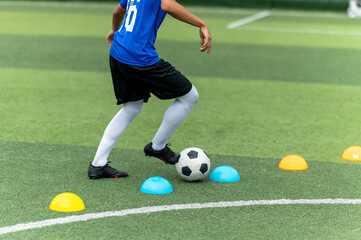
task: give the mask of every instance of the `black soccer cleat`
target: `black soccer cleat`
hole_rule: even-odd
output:
[[[96,167],[94,166],[90,163],[88,170],[88,174],[89,178],[94,180],[102,178],[114,178],[118,179],[120,177],[127,177],[128,175],[128,173],[123,171],[119,171],[109,166],[108,163],[104,166],[100,167]]]
[[[144,152],[146,156],[159,158],[161,160],[167,164],[175,165],[178,161],[180,157],[180,155],[179,154],[174,152],[166,145],[166,147],[162,150],[157,151],[152,148],[152,142],[149,142],[144,148]]]

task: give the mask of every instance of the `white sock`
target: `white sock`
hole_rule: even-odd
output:
[[[114,146],[128,126],[142,110],[143,100],[139,101],[124,103],[122,108],[114,117],[110,122],[107,127],[101,140],[97,150],[96,154],[92,163],[93,166],[104,166],[107,162],[108,157],[110,153]]]
[[[356,0],[349,0],[349,8],[352,9],[357,9],[358,7],[358,1]]]
[[[183,96],[176,98],[172,104],[168,108],[164,116],[163,121],[156,134],[152,142],[152,148],[155,150],[161,150],[165,148],[167,142],[171,135],[172,135],[185,119],[193,107],[197,102],[199,97],[198,93],[195,87],[193,85],[190,92]]]

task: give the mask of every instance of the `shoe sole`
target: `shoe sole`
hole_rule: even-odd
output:
[[[89,179],[93,180],[97,180],[102,178],[101,177],[95,176],[89,176],[88,175]],[[108,178],[113,178],[117,179],[121,177],[128,177],[126,176],[116,176],[112,177],[105,177]]]
[[[89,176],[88,175],[89,179],[94,180],[100,179],[100,177],[94,176]]]
[[[169,163],[160,157],[157,157],[152,155],[148,153],[145,153],[145,156],[158,158],[158,159],[162,160],[165,164],[175,165],[170,163]]]

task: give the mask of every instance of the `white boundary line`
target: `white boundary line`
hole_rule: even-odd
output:
[[[261,19],[270,15],[270,12],[268,11],[263,11],[258,13],[257,13],[248,17],[240,19],[240,20],[233,22],[227,25],[228,30],[229,29],[233,29],[251,22]]]
[[[272,15],[276,16],[287,17],[299,17],[318,18],[327,18],[346,19],[351,19],[346,15],[348,14],[341,13],[321,12],[308,12],[298,11],[294,11],[274,10],[276,11],[272,11]]]
[[[179,210],[196,209],[213,208],[230,207],[253,206],[262,205],[260,206],[279,205],[286,205],[305,204],[309,205],[328,204],[361,204],[361,199],[339,199],[302,199],[292,200],[288,199],[268,200],[233,201],[227,202],[220,202],[200,203],[186,204],[168,205],[144,207],[131,209],[127,209],[119,211],[112,211],[97,213],[92,213],[80,215],[76,215],[46,220],[25,223],[2,227],[0,229],[0,235],[32,229],[75,222],[86,221],[94,219],[99,219],[109,217],[116,217],[136,214],[140,214]]]
[[[345,14],[343,13],[325,12],[322,11],[320,12],[300,11],[294,10],[272,10],[268,11],[270,12],[272,16],[289,17],[298,17],[321,18],[336,18],[349,19],[349,17]],[[221,14],[228,14],[226,15],[235,14],[237,15],[242,14],[252,14],[258,11],[254,9],[233,8],[207,7],[199,7],[187,6],[187,9],[192,12],[197,13]]]
[[[361,36],[361,31],[352,31],[336,30],[316,29],[305,29],[291,28],[271,27],[255,27],[245,26],[247,27],[243,27],[236,29],[239,30],[260,31],[277,32],[292,33],[296,33],[317,34],[338,35],[358,36]]]

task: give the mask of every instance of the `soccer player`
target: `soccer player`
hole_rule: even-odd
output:
[[[347,10],[347,12],[348,16],[352,18],[357,17],[361,17],[361,9],[358,5],[358,0],[349,0],[349,6]]]
[[[198,100],[199,96],[197,91],[190,81],[170,64],[159,57],[154,46],[158,30],[167,13],[176,19],[199,28],[201,46],[200,51],[209,53],[211,49],[211,36],[207,24],[201,19],[191,13],[174,0],[121,0],[113,12],[112,27],[106,39],[111,48],[109,60],[114,90],[118,105],[123,104],[122,108],[109,123],[100,142],[95,156],[88,169],[88,175],[90,179],[127,177],[129,173],[109,167],[108,157],[112,149],[127,127],[141,111],[144,102],[148,101],[151,93],[160,99],[175,99],[166,112],[159,128],[152,141],[145,146],[144,151],[146,156],[159,158],[167,164],[175,164],[181,155],[174,152],[168,147],[167,142],[170,137],[181,124]]]

